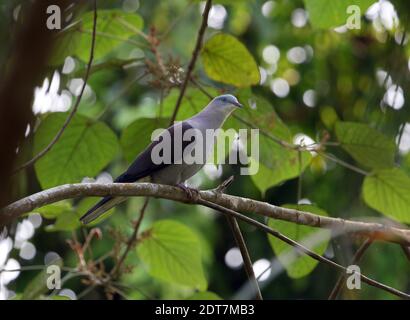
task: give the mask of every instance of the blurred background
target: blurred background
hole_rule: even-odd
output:
[[[283,121],[290,133],[290,142],[303,145],[336,140],[333,131],[336,121],[367,123],[396,143],[395,163],[410,174],[410,113],[408,103],[410,56],[408,40],[409,1],[368,1],[360,17],[360,29],[349,30],[343,23],[329,27],[317,27],[306,7],[309,1],[272,0],[214,1],[210,11],[205,41],[220,31],[232,35],[245,45],[257,64],[260,82],[252,86],[252,94],[266,102],[275,114],[273,121]],[[81,169],[75,178],[53,167],[52,154],[13,176],[13,200],[59,184],[75,182],[109,182],[122,172],[148,141],[152,129],[166,125],[179,92],[178,87],[194,48],[205,2],[183,0],[165,1],[124,0],[115,2],[98,0],[99,20],[97,47],[92,69],[73,126],[79,126],[91,119],[98,121],[94,131],[102,133],[93,140],[97,151],[101,150],[100,162],[91,169]],[[0,267],[10,271],[0,273],[0,299],[39,298],[106,299],[187,299],[199,294],[197,288],[153,275],[137,247],[131,250],[125,261],[126,269],[110,288],[99,285],[77,270],[81,263],[76,245],[90,239],[91,252],[86,251],[86,263],[90,263],[97,277],[113,267],[120,246],[131,234],[144,202],[144,198],[131,198],[90,228],[80,226],[78,219],[97,199],[80,199],[64,201],[25,216],[7,225],[0,237]],[[277,204],[313,204],[331,217],[389,219],[364,203],[361,188],[364,176],[313,151],[301,174],[297,173],[266,181],[266,177],[240,176],[238,166],[208,164],[190,183],[202,189],[214,188],[232,174],[235,178],[227,193]],[[31,101],[32,118],[25,130],[25,139],[17,151],[17,163],[22,164],[43,149],[56,133],[79,95],[89,57],[92,25],[92,0],[85,4],[72,1],[63,12],[63,28],[34,89]],[[140,230],[148,230],[158,221],[173,220],[189,228],[200,249],[200,259],[207,285],[205,298],[214,297],[211,292],[224,299],[237,297],[247,279],[239,252],[224,216],[207,208],[164,200],[150,199]],[[306,270],[292,273],[292,268],[284,268],[272,276],[269,266],[277,257],[278,247],[268,241],[267,235],[251,226],[240,223],[265,299],[327,299],[339,276],[337,271],[326,265],[308,261]],[[363,273],[379,281],[406,292],[410,291],[410,264],[400,245],[376,241],[366,252],[359,265]],[[21,24],[30,1],[0,1],[0,26],[2,71],[7,69],[15,38],[13,31]],[[362,239],[342,235],[326,242],[322,250],[325,256],[343,265],[349,264]],[[227,92],[246,98],[251,90],[215,81],[207,74],[203,59],[199,58],[192,76],[211,94]],[[397,297],[362,283],[362,290],[342,290],[339,299],[393,299]],[[63,265],[61,290],[47,290],[44,286],[44,266],[58,258]],[[178,118],[183,119],[193,103],[202,108],[209,98],[191,83]],[[116,10],[132,26],[117,28],[101,10]],[[341,160],[362,167],[340,147],[328,145],[329,153]],[[67,40],[67,35],[82,20],[79,37]],[[283,166],[270,167],[277,176]],[[163,78],[163,66],[171,76]],[[111,145],[99,148],[98,141]],[[87,163],[88,158],[82,158],[77,163]]]

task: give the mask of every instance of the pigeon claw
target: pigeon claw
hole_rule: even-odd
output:
[[[178,187],[182,190],[183,190],[190,202],[196,203],[200,196],[199,194],[199,190],[198,190],[194,188],[187,187],[186,185],[182,184],[178,184],[177,187]]]

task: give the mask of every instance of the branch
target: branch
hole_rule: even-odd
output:
[[[249,284],[251,288],[252,292],[251,297],[255,296],[259,300],[263,300],[263,298],[259,286],[258,281],[256,278],[253,267],[251,258],[237,220],[233,217],[227,215],[226,217],[229,225],[234,236],[235,241],[240,250],[246,273],[247,273]],[[218,193],[222,194],[226,189],[234,180],[234,176],[230,176],[230,177],[221,183],[214,191]]]
[[[63,125],[58,132],[47,146],[30,160],[26,162],[13,171],[13,175],[20,171],[32,165],[50,151],[53,147],[58,141],[61,137],[63,133],[68,126],[78,109],[80,103],[89,77],[94,56],[95,45],[97,24],[97,0],[94,0],[94,11],[93,28],[90,55],[82,87],[79,95],[74,106],[70,113],[67,117]]]
[[[302,245],[265,225],[236,211],[253,212],[265,216],[311,226],[341,229],[345,232],[366,235],[372,239],[379,238],[389,241],[401,243],[410,243],[410,230],[386,226],[380,224],[345,220],[319,216],[306,212],[278,207],[270,204],[250,199],[227,195],[212,191],[200,191],[196,200],[191,199],[179,188],[171,186],[148,183],[122,184],[124,183],[101,184],[86,183],[82,184],[68,184],[42,191],[17,201],[2,209],[0,214],[12,218],[34,210],[39,207],[65,199],[83,196],[148,196],[156,198],[162,198],[192,204],[199,204],[213,209],[253,225],[262,230],[278,238],[314,259],[327,264],[345,273],[346,268],[310,250]],[[410,299],[409,295],[360,274],[362,281],[403,298]]]
[[[203,13],[202,23],[199,30],[195,47],[193,52],[192,57],[189,63],[186,75],[183,83],[170,121],[171,126],[175,120],[182,101],[184,95],[193,70],[202,45],[202,42],[205,31],[206,30],[209,13],[212,5],[212,0],[207,0]]]
[[[116,278],[121,270],[121,268],[129,252],[135,244],[137,239],[139,229],[142,221],[144,217],[145,212],[149,202],[149,198],[148,196],[145,200],[140,212],[138,219],[135,223],[134,229],[132,234],[128,240],[127,243],[126,248],[124,252],[121,256],[117,263],[112,270],[110,274],[112,278]]]
[[[307,212],[279,207],[268,203],[247,198],[223,194],[211,190],[199,192],[199,198],[232,210],[245,213],[253,213],[270,218],[278,219],[307,226],[336,230],[342,233],[354,234],[375,240],[380,240],[402,244],[410,247],[410,230],[373,222],[367,222],[320,216]],[[113,183],[107,184],[85,183],[67,184],[42,191],[17,201],[0,210],[0,215],[7,219],[14,219],[45,205],[66,199],[89,196],[146,196],[171,200],[186,203],[201,203],[197,201],[192,202],[180,188],[166,185],[147,183]]]
[[[372,242],[372,240],[370,239],[366,239],[362,244],[355,254],[352,260],[352,265],[356,265],[361,259],[366,251],[370,246]],[[334,287],[330,295],[329,296],[328,300],[335,300],[343,288],[344,282],[346,278],[346,274],[342,274],[339,278]]]
[[[253,268],[251,259],[244,239],[237,221],[234,217],[230,216],[226,216],[229,224],[234,236],[236,243],[240,250],[244,265],[248,278],[250,284],[252,288],[252,296],[256,296],[257,300],[263,300],[263,299]]]
[[[347,273],[347,268],[312,251],[306,247],[291,239],[266,225],[241,214],[233,210],[226,208],[214,203],[205,200],[199,199],[198,203],[211,208],[215,210],[220,211],[227,215],[240,219],[277,238],[290,245],[299,251],[320,262],[324,263],[333,267],[337,269],[342,272]],[[376,281],[360,273],[358,273],[362,281],[370,285],[378,288],[388,292],[399,297],[406,299],[410,299],[410,295]]]

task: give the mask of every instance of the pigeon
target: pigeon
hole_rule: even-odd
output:
[[[188,196],[192,196],[191,189],[185,186],[185,181],[195,175],[205,164],[207,159],[212,153],[215,140],[215,136],[206,139],[208,130],[216,130],[222,127],[225,121],[235,109],[243,107],[235,96],[229,94],[225,94],[214,98],[203,110],[190,118],[181,122],[174,123],[173,125],[166,129],[140,153],[126,171],[113,181],[116,183],[133,183],[144,178],[149,177],[153,183],[177,186],[184,190]],[[120,197],[106,196],[84,214],[80,219],[82,223],[87,224],[95,220],[104,213],[125,200],[125,197]],[[204,158],[199,161],[188,161],[184,155],[191,154],[195,157],[195,150],[200,150],[199,154]],[[169,151],[168,155],[168,161],[157,161],[166,159],[165,152],[158,152],[161,143],[170,147],[164,150]],[[180,152],[174,152],[180,141]],[[200,149],[195,149],[200,140],[202,144]],[[187,135],[190,139],[185,139]]]

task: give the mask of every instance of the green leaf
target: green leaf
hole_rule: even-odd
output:
[[[144,232],[141,241],[138,245],[137,250],[138,255],[148,269],[149,274],[154,277],[164,281],[184,285],[202,290],[206,289],[207,283],[202,266],[200,248],[200,243],[197,235],[190,229],[181,223],[171,220],[162,220],[155,223],[152,228]]]
[[[289,179],[299,176],[309,164],[311,160],[311,156],[309,152],[305,151],[301,152],[301,166],[299,166],[299,156],[297,151],[286,148],[272,139],[278,139],[290,143],[292,142],[292,136],[290,131],[277,114],[269,102],[263,98],[252,94],[249,90],[241,90],[238,95],[239,100],[245,105],[245,108],[235,111],[235,116],[230,118],[224,126],[224,129],[230,128],[234,128],[235,130],[256,128],[259,129],[259,159],[251,158],[250,166],[256,166],[259,162],[259,170],[251,178],[260,191],[263,193],[269,188]],[[252,141],[248,134],[248,155],[252,155],[249,141]]]
[[[275,168],[276,157],[281,157],[282,153],[285,149],[270,138],[272,136],[276,139],[283,140],[287,142],[291,142],[291,134],[288,128],[279,117],[269,102],[263,98],[252,94],[249,90],[242,90],[237,94],[239,101],[243,103],[245,107],[241,109],[235,110],[234,115],[229,118],[224,125],[224,129],[232,128],[238,131],[241,129],[248,129],[248,133],[250,132],[249,129],[259,129],[259,154],[260,162],[270,168]],[[249,151],[252,144],[248,143],[247,146]],[[251,141],[249,134],[248,135],[248,141]]]
[[[47,217],[50,218],[57,218],[53,224],[46,226],[45,230],[49,232],[68,231],[76,230],[77,228],[81,227],[80,217],[86,213],[88,209],[89,209],[99,201],[102,199],[99,197],[89,197],[82,199],[74,208],[70,205],[62,205],[56,208],[47,208],[53,205],[46,206]],[[87,224],[87,227],[92,227],[99,224],[104,220],[111,216],[114,212],[116,208],[112,208],[100,216],[90,224]]]
[[[197,292],[190,297],[189,300],[222,300],[222,298],[218,295],[215,293],[209,291],[205,291],[203,292]]]
[[[410,223],[410,178],[406,173],[397,168],[393,168],[391,169],[386,169],[378,170],[366,177],[362,188],[365,202],[372,208],[389,217],[405,223]]]
[[[290,238],[298,242],[303,244],[321,256],[326,251],[331,235],[330,231],[297,224],[285,221],[273,219],[269,219],[268,224],[270,227],[280,232]],[[296,249],[293,248],[293,247],[278,239],[270,235],[268,235],[269,242],[279,260],[285,267],[289,276],[292,278],[300,278],[305,276],[312,272],[318,263],[318,261],[302,253],[298,255],[298,257],[289,264],[286,260],[286,254]],[[285,205],[284,207],[310,212],[322,216],[329,216],[326,212],[319,208],[312,205]],[[313,236],[319,232],[320,241],[315,244],[307,245],[303,242],[306,241]]]
[[[169,124],[169,120],[164,118],[139,118],[123,130],[120,141],[123,151],[125,157],[128,162],[132,162],[138,154],[146,148],[151,142],[151,136],[154,130],[161,128],[163,129],[167,128]]]
[[[297,152],[287,150],[283,150],[276,159],[275,169],[268,168],[263,164],[259,162],[259,169],[257,173],[250,176],[256,187],[262,192],[263,196],[267,190],[271,187],[280,183],[287,180],[298,177],[307,167],[310,164],[312,157],[310,153],[306,151],[301,152],[301,161],[299,167],[299,157]]]
[[[59,202],[47,205],[43,207],[35,209],[36,210],[32,211],[40,214],[45,218],[48,219],[52,219],[56,218],[66,211],[71,211],[72,207],[71,202],[67,200],[64,200]]]
[[[346,24],[349,17],[352,16],[352,13],[347,13],[347,8],[351,5],[355,5],[359,7],[360,11],[360,15],[364,14],[367,8],[375,2],[374,0],[335,0],[331,1],[327,0],[304,0],[305,6],[309,14],[309,19],[311,23],[314,28],[328,28],[335,27]]]
[[[48,300],[71,300],[71,298],[67,296],[58,295],[54,295],[50,297],[47,297]]]
[[[234,37],[230,35],[222,33],[218,33],[209,39],[205,44],[201,52],[201,55],[205,71],[210,78],[217,81],[239,87],[247,87],[253,85],[258,84],[260,80],[260,75],[258,67],[254,59],[245,46],[238,40]]]
[[[60,214],[56,219],[55,223],[51,225],[46,226],[45,230],[49,232],[67,231],[71,231],[76,229],[80,227],[81,225],[79,218],[82,216],[73,210],[69,210],[71,211],[65,211]]]
[[[215,0],[211,3],[215,4],[216,3],[227,5],[233,5],[238,3],[253,2],[256,0]],[[195,0],[195,2],[201,2],[204,0]]]
[[[47,188],[66,183],[71,183],[80,182],[85,176],[94,177],[118,154],[118,142],[116,136],[108,126],[101,122],[95,122],[83,116],[76,115],[64,132],[59,140],[46,155],[36,162],[35,167],[36,173],[42,187]],[[43,120],[34,137],[34,153],[37,154],[46,147],[61,128],[67,116],[67,113],[51,113]]]
[[[391,167],[394,165],[395,147],[396,149],[394,142],[376,130],[365,124],[349,122],[337,122],[335,129],[336,135],[342,146],[356,161],[365,166],[372,168],[384,168]]]
[[[94,54],[95,59],[100,59],[109,53],[120,45],[130,37],[137,34],[137,31],[142,29],[143,25],[143,19],[137,14],[124,12],[120,10],[98,10],[97,30]],[[60,63],[66,56],[75,55],[80,59],[88,62],[90,55],[94,15],[94,11],[88,11],[82,17],[79,23],[75,24],[60,35],[61,38],[57,44],[56,51],[53,58],[53,63]]]
[[[254,94],[250,90],[244,89],[246,90],[240,90],[237,95],[240,102],[244,104],[244,108],[235,110],[234,117],[230,117],[225,127],[230,125],[236,129],[251,127],[262,130],[280,139],[287,141],[291,140],[291,135],[290,131],[277,114],[271,104],[266,99]]]

